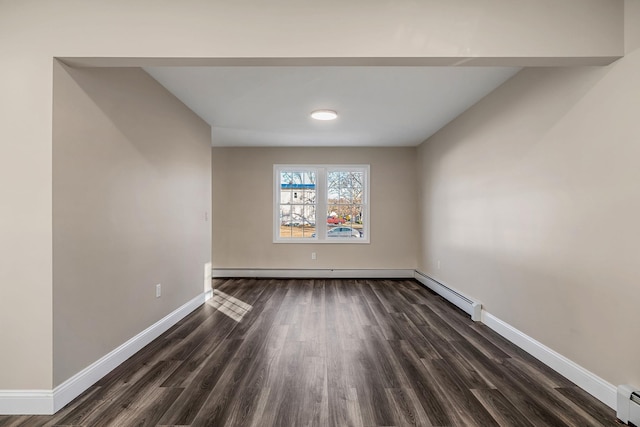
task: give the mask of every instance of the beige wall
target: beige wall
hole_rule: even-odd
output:
[[[141,69],[71,69],[54,64],[53,156],[53,363],[54,387],[120,345],[203,291],[204,265],[210,261],[211,222],[205,220],[205,212],[210,213],[211,187],[210,127]],[[155,286],[162,284],[162,298],[155,298]]]
[[[214,268],[282,268],[325,269],[329,268],[366,269],[414,269],[416,264],[417,234],[417,192],[414,147],[406,148],[214,148],[212,156],[213,175],[213,239],[212,256]],[[370,164],[370,244],[273,244],[273,164]],[[317,260],[311,260],[311,252],[317,252]]]
[[[614,384],[640,384],[640,343],[635,327],[639,301],[640,265],[640,96],[640,38],[629,31],[626,45],[632,48],[625,58],[606,68],[525,69],[422,145],[419,150],[419,167],[423,221],[421,270],[479,300],[491,313]],[[626,2],[628,29],[640,28],[640,2]]]
[[[53,100],[52,57],[87,57],[122,58],[205,58],[382,58],[378,62],[400,64],[414,57],[429,63],[456,63],[472,57],[507,65],[572,61],[601,63],[622,53],[621,14],[623,0],[533,0],[516,2],[463,0],[449,3],[435,0],[382,2],[329,0],[324,2],[256,1],[229,2],[192,0],[160,3],[156,1],[115,2],[0,0],[0,124],[0,309],[0,341],[12,350],[0,352],[0,389],[51,389],[53,379],[52,330],[53,235],[52,220],[52,108]]]

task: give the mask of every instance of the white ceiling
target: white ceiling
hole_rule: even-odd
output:
[[[425,140],[520,70],[513,67],[334,67],[329,66],[289,67],[259,66],[235,67],[146,67],[146,71],[203,119],[212,126],[212,146],[416,146]],[[332,109],[339,113],[338,119],[331,122],[320,122],[310,118],[310,112],[316,109]]]

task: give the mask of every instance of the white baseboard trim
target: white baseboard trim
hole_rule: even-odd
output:
[[[580,387],[610,407],[616,409],[617,392],[616,387],[601,378],[558,353],[482,309],[481,303],[438,281],[417,270],[360,270],[356,269],[344,270],[255,269],[213,269],[213,277],[247,277],[310,278],[408,278],[412,277],[462,310],[470,315],[474,321],[481,321],[486,325],[508,340],[524,350]]]
[[[229,269],[225,268],[217,269],[212,269],[212,277],[217,278],[364,278],[414,278],[414,269]]]
[[[159,336],[205,302],[207,294],[203,293],[197,296],[163,318],[89,366],[64,382],[53,390],[54,406],[54,413],[62,408],[100,379]]]
[[[394,269],[316,269],[312,270],[298,269],[212,269],[213,277],[300,278],[414,278],[458,307],[472,316],[473,320],[480,320],[490,328],[562,375],[610,407],[615,410],[617,405],[617,390],[615,386],[532,338],[483,309],[480,303],[471,299],[416,270]],[[56,412],[74,399],[96,382],[198,307],[212,297],[212,290],[208,290],[180,307],[52,390],[0,390],[0,415],[50,415]]]
[[[52,390],[0,390],[0,415],[26,415],[39,414],[50,415],[54,413],[54,402]]]
[[[478,301],[466,296],[458,291],[443,284],[415,269],[415,279],[459,308],[471,316],[473,321],[481,321],[482,304]]]
[[[482,322],[487,326],[505,338],[536,358],[568,379],[611,408],[615,410],[617,405],[617,390],[615,386],[529,336],[507,323],[503,321],[482,309]]]
[[[73,376],[52,390],[0,390],[0,414],[11,415],[51,415],[58,411],[86,390],[96,382],[159,336],[210,298],[213,291],[208,291],[197,296],[95,362]]]

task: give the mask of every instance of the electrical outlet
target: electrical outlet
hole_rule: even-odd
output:
[[[440,260],[437,260],[437,269],[439,270],[441,265],[440,264]]]
[[[316,260],[317,259],[317,255],[316,252],[312,252],[311,254],[311,258],[312,260]]]
[[[156,298],[162,297],[161,296],[161,284],[157,284],[156,287]]]

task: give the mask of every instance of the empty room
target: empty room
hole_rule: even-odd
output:
[[[0,50],[3,58],[0,136],[0,426],[130,426],[139,425],[286,426],[556,426],[640,424],[640,335],[634,330],[639,306],[640,224],[640,0],[495,1],[295,2],[94,2],[0,1]]]

